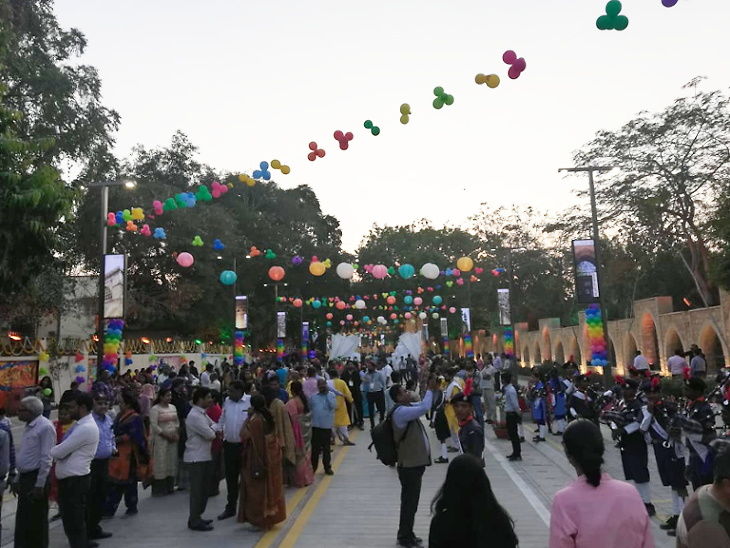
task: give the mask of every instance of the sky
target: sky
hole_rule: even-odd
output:
[[[604,12],[605,0],[373,0],[366,2],[323,0],[153,0],[56,0],[56,13],[62,26],[79,28],[89,41],[82,60],[100,70],[104,103],[121,114],[121,126],[116,136],[117,153],[125,157],[135,145],[166,146],[174,132],[181,129],[199,148],[199,159],[220,171],[252,172],[260,162],[278,159],[291,167],[291,174],[273,176],[284,189],[307,183],[317,192],[323,211],[340,219],[345,249],[353,252],[374,223],[400,226],[426,217],[436,226],[464,226],[477,211],[518,204],[557,214],[578,203],[573,191],[586,185],[584,176],[565,177],[557,168],[572,166],[572,154],[601,129],[617,129],[641,110],[659,111],[684,92],[680,87],[696,76],[706,76],[705,89],[727,89],[730,84],[729,39],[730,3],[726,0],[680,0],[674,8],[664,8],[659,0],[624,0],[622,12],[631,20],[627,31],[598,31],[594,20]],[[510,48],[526,60],[527,68],[517,80],[509,80],[502,54]],[[431,104],[436,85],[455,97],[454,104],[435,111]],[[502,81],[496,90],[474,83],[476,73],[497,73]],[[337,130],[355,133],[348,150],[341,151],[332,133]],[[311,163],[307,158],[309,141],[316,141],[327,155]],[[413,112],[407,126],[399,123],[401,103],[409,103]],[[382,131],[375,137],[362,126],[370,118]]]

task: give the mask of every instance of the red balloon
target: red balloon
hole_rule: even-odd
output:
[[[281,281],[285,276],[285,270],[280,266],[273,266],[268,270],[268,274],[270,279],[276,282]]]

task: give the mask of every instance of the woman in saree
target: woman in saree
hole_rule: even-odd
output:
[[[313,483],[314,477],[311,462],[311,415],[306,396],[304,395],[302,383],[297,380],[291,382],[290,387],[292,397],[285,405],[291,419],[295,444],[295,464],[286,466],[288,484],[295,487],[304,487]]]
[[[274,419],[267,408],[265,398],[260,394],[254,394],[251,399],[251,406],[248,417],[242,428],[241,439],[243,447],[239,512],[238,521],[251,523],[254,528],[267,530],[286,519],[286,508],[283,488],[282,453],[275,431]]]
[[[179,420],[176,408],[171,404],[172,394],[170,388],[162,388],[155,402],[150,411],[150,442],[152,446],[153,464],[152,496],[160,496],[173,494],[178,462],[177,452],[179,435]]]

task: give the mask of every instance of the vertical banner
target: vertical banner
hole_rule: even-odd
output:
[[[512,358],[514,355],[514,332],[512,327],[506,327],[503,332],[503,351],[507,356],[508,358]]]
[[[280,311],[276,315],[277,334],[277,338],[284,338],[286,335],[286,312]]]
[[[125,315],[126,273],[126,255],[120,254],[109,254],[104,256],[104,319],[123,319]]]
[[[447,318],[443,317],[440,320],[440,329],[442,338],[443,354],[446,356],[448,356],[450,352],[449,346],[448,323]]]
[[[591,354],[590,365],[595,366],[608,366],[607,353],[607,344],[601,312],[599,304],[590,304],[585,312],[585,318]]]
[[[497,299],[499,318],[499,324],[503,326],[511,325],[510,298],[510,290],[507,288],[499,288],[497,291]]]
[[[575,273],[575,290],[577,302],[583,304],[589,304],[598,302],[600,293],[599,285],[597,264],[594,241],[591,238],[586,240],[573,240],[572,245]]]
[[[243,331],[238,330],[234,332],[234,345],[233,358],[234,364],[240,367],[244,362],[244,335]]]
[[[309,340],[309,322],[301,322],[301,339],[300,354],[303,359],[307,358],[308,354]]]
[[[248,300],[247,296],[243,295],[235,296],[235,329],[240,330],[244,330],[248,329]]]
[[[462,326],[462,333],[471,333],[471,322],[470,309],[465,307],[461,308]]]

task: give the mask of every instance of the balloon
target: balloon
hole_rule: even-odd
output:
[[[665,7],[671,7],[675,6],[678,2],[678,0],[662,0],[662,5]]]
[[[411,305],[413,302],[413,297],[409,295],[406,295],[403,300],[406,305]]]
[[[43,388],[42,394],[46,396],[50,396],[52,394],[52,390],[49,388],[45,388],[44,390]]]
[[[374,278],[379,279],[384,279],[387,275],[387,267],[381,264],[377,264],[379,265],[375,265],[372,269],[372,274]]]
[[[179,265],[186,268],[192,266],[194,262],[194,258],[189,252],[183,252],[178,255],[176,260]]]
[[[398,272],[402,279],[409,279],[415,275],[415,269],[412,265],[408,264],[404,264],[398,267]]]
[[[396,303],[396,298],[392,296],[388,296],[386,299],[386,303],[390,305],[392,305]]]
[[[390,319],[393,320],[395,320],[397,318],[397,314],[395,313],[391,313],[390,315]]]
[[[442,304],[443,300],[441,296],[440,296],[437,295],[432,298],[432,302],[433,304],[438,306],[438,305]]]
[[[411,319],[412,315],[410,312],[405,312],[404,317],[406,319]]]
[[[490,88],[494,88],[498,87],[500,83],[500,79],[498,75],[494,74],[485,75],[480,73],[475,76],[475,82],[480,85],[485,84]]]
[[[213,198],[208,187],[204,185],[200,185],[195,195],[197,200],[205,202],[207,201],[211,201]]]
[[[147,237],[151,236],[152,234],[151,230],[148,224],[144,224],[141,230],[140,229],[140,234]]]
[[[355,301],[354,307],[357,309],[364,309],[366,308],[366,304],[364,300],[360,299],[359,299]]]
[[[271,250],[272,249],[268,249],[265,251],[264,258],[272,260],[276,258],[277,257],[276,253]]]
[[[353,319],[353,315],[351,314],[347,314],[346,316],[346,320],[348,321],[352,321]]]
[[[295,298],[292,303],[295,308],[301,308],[303,304],[303,303],[302,299],[298,298]]]
[[[303,258],[301,256],[295,255],[296,256],[292,257],[291,261],[293,265],[299,265],[303,262]]]
[[[224,285],[228,285],[229,286],[234,284],[237,279],[236,273],[230,270],[222,271],[219,277],[220,282]]]
[[[326,315],[326,319],[330,320],[333,319],[333,314],[331,313],[327,313]]]
[[[290,173],[290,167],[286,165],[281,164],[280,160],[275,159],[271,161],[271,168],[276,169],[281,171],[281,173],[285,175]]]
[[[281,281],[285,276],[285,270],[280,266],[271,266],[268,271],[268,275],[270,279],[276,282]]]
[[[400,114],[401,112],[400,122],[405,125],[409,123],[411,112],[410,104],[404,103],[400,106]]]
[[[435,279],[439,276],[440,272],[439,267],[432,263],[427,263],[422,266],[420,270],[420,274],[424,277],[428,279]]]
[[[387,320],[382,316],[378,316],[377,321],[379,324],[383,324],[387,323]]]
[[[337,265],[336,270],[337,275],[342,279],[351,279],[354,274],[354,269],[351,263],[342,262]]]
[[[471,271],[474,267],[474,263],[472,259],[468,257],[460,257],[456,263],[457,267],[460,271],[467,272]]]
[[[315,309],[318,309],[322,306],[322,302],[318,300],[314,300],[312,303],[312,307]]]
[[[316,261],[312,261],[309,266],[309,271],[312,275],[317,276],[321,276],[326,272],[326,267],[323,262]]]
[[[219,239],[215,239],[213,243],[213,248],[216,250],[223,250],[225,247],[221,240]]]
[[[349,142],[353,139],[354,135],[350,132],[344,133],[340,130],[336,130],[333,135],[335,139],[339,142],[339,146],[341,150],[347,150],[349,146]]]
[[[317,157],[321,158],[325,156],[325,149],[319,149],[316,142],[311,141],[308,146],[311,151],[308,155],[308,159],[311,161],[315,161]]]
[[[445,105],[452,105],[454,101],[453,96],[446,93],[441,86],[434,88],[433,92],[436,97],[433,101],[433,107],[436,109],[441,109]]]
[[[451,307],[447,310],[449,310],[449,313],[454,314],[456,312],[456,308],[455,307]]]
[[[432,315],[433,320],[434,319],[438,319],[439,318],[439,314],[434,312]]]
[[[423,303],[423,299],[420,297],[415,297],[413,300],[413,304],[417,306],[419,306]]]
[[[508,76],[512,79],[517,79],[520,75],[526,68],[526,63],[524,58],[518,58],[515,52],[511,50],[507,50],[503,55],[503,61],[507,64],[511,66],[508,72]]]
[[[365,128],[370,130],[372,135],[375,136],[379,135],[380,131],[379,127],[375,126],[371,120],[367,120],[363,123]]]
[[[331,321],[327,321],[326,324],[327,327],[329,327],[333,324],[332,323]]]
[[[596,21],[596,25],[599,30],[614,30],[621,31],[626,29],[629,23],[628,17],[620,14],[622,7],[620,0],[610,0],[605,7],[606,14],[598,17]]]
[[[345,302],[343,301],[337,301],[337,302],[335,306],[338,310],[344,310],[347,306]]]
[[[428,315],[427,314],[426,312],[420,312],[418,316],[422,320],[426,319]]]
[[[196,235],[193,240],[192,243],[193,246],[200,247],[204,245],[203,241],[199,235]]]
[[[162,202],[158,200],[154,200],[153,203],[154,214],[160,216],[158,215],[163,215],[164,211]]]
[[[107,226],[115,226],[117,223],[116,217],[115,213],[111,212],[110,211],[107,215]]]
[[[272,172],[268,171],[269,166],[268,162],[262,161],[259,165],[260,169],[252,171],[252,177],[255,179],[259,179],[270,180]]]

